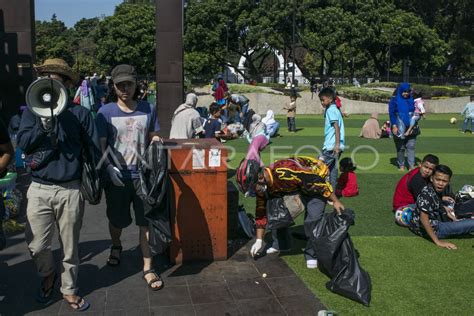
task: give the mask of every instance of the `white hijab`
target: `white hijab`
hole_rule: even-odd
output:
[[[262,122],[266,125],[271,125],[275,123],[276,121],[274,119],[274,112],[272,110],[268,110],[265,117],[262,120]]]

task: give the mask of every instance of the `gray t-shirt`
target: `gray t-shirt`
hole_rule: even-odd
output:
[[[243,105],[249,102],[249,99],[242,95],[238,94],[231,94],[231,98],[232,102],[237,103],[241,105]]]
[[[120,166],[115,166],[122,170],[123,177],[130,178],[138,178],[137,165],[139,157],[143,155],[150,141],[148,138],[149,133],[154,132],[158,132],[160,128],[155,107],[144,101],[137,101],[137,106],[134,112],[130,113],[123,112],[116,103],[110,103],[101,107],[98,113],[96,121],[99,134],[99,138],[107,138],[108,149],[107,149],[110,162],[115,165],[118,160]]]

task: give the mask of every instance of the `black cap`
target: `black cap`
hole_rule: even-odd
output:
[[[113,82],[118,83],[128,81],[135,82],[137,79],[137,73],[135,69],[136,68],[131,65],[126,64],[122,64],[117,66],[113,69],[111,73]]]

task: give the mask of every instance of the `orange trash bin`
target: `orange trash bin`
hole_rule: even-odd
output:
[[[170,177],[174,192],[174,209],[171,213],[171,223],[173,238],[170,248],[170,260],[177,263],[189,261],[212,260],[227,260],[227,167],[226,163],[227,151],[223,145],[215,139],[194,139],[176,140],[172,139],[164,143],[169,149],[169,155]]]

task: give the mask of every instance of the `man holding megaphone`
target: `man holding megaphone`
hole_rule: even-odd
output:
[[[57,226],[64,255],[62,262],[63,268],[61,275],[61,293],[72,309],[81,311],[89,308],[89,303],[78,295],[77,278],[79,263],[78,244],[84,211],[84,200],[80,191],[83,163],[82,154],[83,148],[93,148],[100,158],[100,149],[97,131],[90,112],[84,107],[76,106],[69,100],[66,89],[78,81],[79,77],[63,59],[47,59],[43,64],[34,67],[41,78],[31,84],[26,94],[27,108],[22,116],[20,127],[17,138],[18,145],[27,156],[27,164],[31,171],[32,181],[27,193],[28,198],[26,240],[32,257],[42,281],[35,298],[41,303],[48,304],[52,302],[54,289],[58,273],[54,265],[51,244],[55,226]]]

